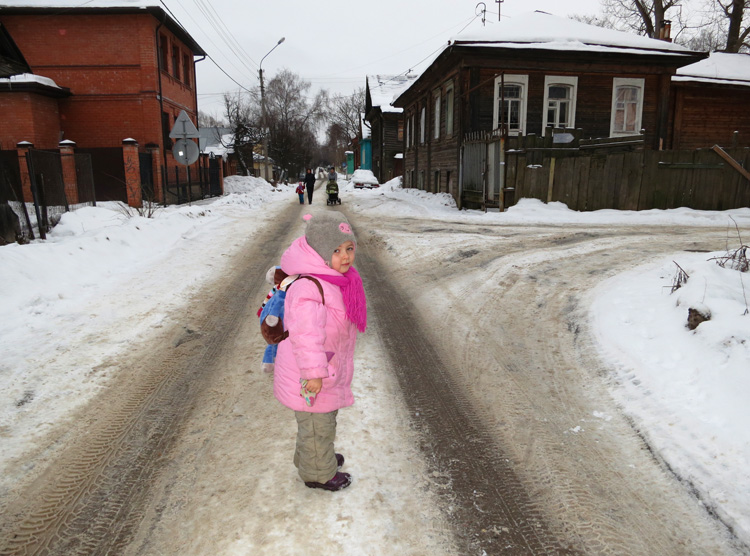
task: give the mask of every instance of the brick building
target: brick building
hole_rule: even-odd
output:
[[[193,121],[197,122],[197,99],[195,73],[196,56],[206,56],[200,45],[155,1],[91,3],[62,0],[46,7],[22,1],[4,1],[0,21],[34,73],[0,80],[0,150],[11,150],[22,142],[29,142],[39,149],[57,149],[61,141],[73,141],[77,152],[91,152],[98,198],[134,201],[120,178],[107,182],[106,172],[96,167],[111,163],[112,153],[104,150],[122,149],[124,139],[130,139],[127,145],[137,144],[140,155],[151,154],[151,177],[157,198],[174,202],[162,190],[176,173],[174,168],[186,169],[173,160],[169,132],[183,109]],[[148,158],[141,157],[141,176],[148,175]],[[197,162],[192,176],[199,175]]]

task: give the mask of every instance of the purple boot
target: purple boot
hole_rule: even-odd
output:
[[[305,482],[305,485],[310,488],[318,488],[330,491],[339,491],[349,486],[352,481],[351,475],[347,473],[337,472],[332,479],[325,483],[311,482]]]
[[[337,466],[339,469],[344,465],[345,459],[343,455],[341,454],[336,453],[335,455],[337,462]]]

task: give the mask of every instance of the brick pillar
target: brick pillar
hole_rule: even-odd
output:
[[[66,140],[59,143],[58,147],[60,151],[65,195],[69,205],[75,204],[79,203],[78,192],[77,176],[74,156],[76,143],[70,140]]]
[[[127,202],[130,207],[140,208],[143,206],[140,176],[140,165],[138,153],[138,143],[133,139],[126,139],[122,141],[123,155],[123,161],[126,186]]]
[[[33,203],[33,195],[31,189],[31,181],[28,168],[27,157],[28,150],[34,147],[33,143],[22,141],[16,145],[18,155],[20,175],[22,187],[23,198],[24,202]]]
[[[156,204],[164,202],[163,179],[161,149],[155,145],[150,147],[146,146],[152,156],[152,166],[154,197],[153,202],[158,203]]]

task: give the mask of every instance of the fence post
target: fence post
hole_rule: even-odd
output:
[[[552,156],[550,160],[550,167],[548,180],[547,203],[552,202],[553,196],[554,175],[555,173],[556,157]]]
[[[75,152],[76,142],[69,140],[59,142],[58,146],[61,156],[61,163],[65,197],[69,206],[79,203],[78,188],[78,181],[75,162]]]
[[[138,153],[138,144],[135,139],[128,138],[122,141],[123,160],[125,177],[127,202],[129,206],[140,209],[143,205],[142,196],[140,174],[140,163]]]
[[[19,161],[19,168],[22,188],[23,202],[34,202],[31,186],[31,179],[28,167],[28,151],[34,147],[33,143],[27,141],[24,141],[17,143],[16,148]]]
[[[163,190],[164,184],[163,175],[160,163],[161,160],[160,147],[154,144],[150,144],[145,147],[151,153],[152,159],[152,171],[153,189],[154,197],[153,202],[158,203],[160,199],[165,199]]]

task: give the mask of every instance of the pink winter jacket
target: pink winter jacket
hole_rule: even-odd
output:
[[[322,301],[320,291],[313,281],[299,278],[287,289],[283,323],[290,336],[279,344],[274,369],[274,395],[284,405],[294,410],[319,413],[327,413],[354,404],[354,398],[350,387],[353,375],[353,361],[357,331],[356,326],[346,318],[346,313],[340,287],[318,278],[324,292],[325,306]],[[281,268],[288,274],[305,274],[338,275],[338,272],[328,267],[323,260],[308,244],[303,236],[294,241],[281,257]],[[313,406],[307,406],[300,394],[300,378],[308,379],[323,378],[322,389],[316,398]]]

